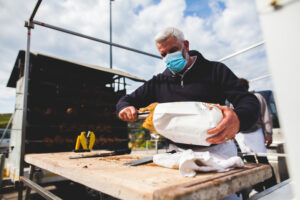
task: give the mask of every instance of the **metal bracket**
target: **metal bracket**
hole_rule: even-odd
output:
[[[34,23],[31,21],[25,21],[24,27],[25,27],[29,28],[34,29]]]

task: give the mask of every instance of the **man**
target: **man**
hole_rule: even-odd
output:
[[[242,131],[235,136],[235,140],[236,140],[240,148],[242,153],[267,153],[266,147],[270,146],[272,142],[272,118],[268,110],[268,106],[265,99],[262,95],[258,93],[254,93],[260,104],[260,114],[258,119],[255,124],[252,125],[249,129]],[[275,173],[272,167],[272,177],[266,180],[262,183],[257,184],[253,188],[259,192],[272,186],[277,184]],[[257,162],[265,164],[269,164],[268,160],[266,156],[259,156],[255,157],[251,155],[247,155],[249,156],[244,156],[247,162],[252,162],[256,163]],[[249,81],[243,78],[240,78],[240,82],[243,87],[247,90],[249,90]]]
[[[246,152],[265,153],[267,152],[266,147],[266,146],[269,147],[272,142],[272,118],[268,110],[268,106],[266,102],[266,101],[262,95],[258,93],[254,93],[254,94],[257,98],[260,104],[260,114],[258,119],[255,124],[247,130],[243,131],[242,131],[236,135],[235,139],[236,139],[240,147],[242,152]],[[243,78],[240,78],[241,85],[247,90],[249,89],[249,81]]]
[[[184,39],[183,33],[175,28],[171,27],[159,32],[155,38],[156,45],[166,65],[164,72],[155,76],[129,95],[126,95],[120,99],[117,105],[117,111],[119,118],[125,121],[133,121],[137,120],[137,109],[148,105],[154,102],[162,103],[166,102],[185,101],[196,101],[220,104],[219,108],[223,114],[223,118],[219,124],[214,128],[208,130],[207,134],[216,134],[207,139],[208,143],[221,145],[230,140],[240,131],[246,130],[254,124],[257,120],[259,112],[259,104],[255,96],[247,91],[241,86],[238,78],[224,64],[206,60],[198,51],[189,51],[189,41]],[[233,110],[225,105],[225,99],[228,99],[234,105],[235,109]],[[185,145],[176,143],[175,145],[185,149],[191,147]]]

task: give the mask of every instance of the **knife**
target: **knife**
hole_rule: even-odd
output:
[[[130,166],[136,166],[144,164],[151,163],[153,162],[153,156],[149,157],[147,157],[145,158],[139,159],[132,161],[124,163],[123,164],[123,165]],[[166,152],[172,154],[177,152],[175,150],[171,150],[173,151]]]
[[[107,153],[99,153],[88,155],[71,156],[70,155],[69,159],[75,159],[86,158],[99,157],[103,157],[110,156],[114,155],[114,152],[109,152]]]
[[[70,156],[69,159],[76,159],[85,158],[100,157],[104,157],[117,155],[128,154],[131,152],[131,149],[119,149],[121,150],[117,150],[109,152],[102,153],[98,153],[87,155],[86,155]]]
[[[146,119],[150,113],[150,111],[145,111],[147,112],[139,112],[137,113],[138,119]]]
[[[148,157],[140,159],[139,159],[132,161],[124,163],[123,164],[123,165],[130,166],[135,166],[149,163],[153,162],[153,157],[151,156],[152,157]]]

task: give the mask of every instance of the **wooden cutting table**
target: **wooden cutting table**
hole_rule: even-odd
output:
[[[92,158],[69,159],[69,156],[80,155],[71,151],[66,153],[56,153],[34,154],[29,154],[25,156],[25,161],[31,165],[44,169],[91,188],[121,199],[145,199],[149,200],[156,199],[208,199],[210,200],[223,198],[244,188],[251,186],[268,178],[272,175],[270,166],[266,165],[250,164],[246,164],[244,168],[240,169],[236,169],[222,173],[198,173],[196,177],[191,178],[183,177],[179,172],[179,170],[160,167],[152,163],[138,166],[124,166],[123,163],[148,156],[150,155],[125,155],[104,157]]]

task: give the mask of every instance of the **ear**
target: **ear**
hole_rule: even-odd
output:
[[[184,40],[184,46],[187,51],[189,51],[189,41],[188,40]]]

